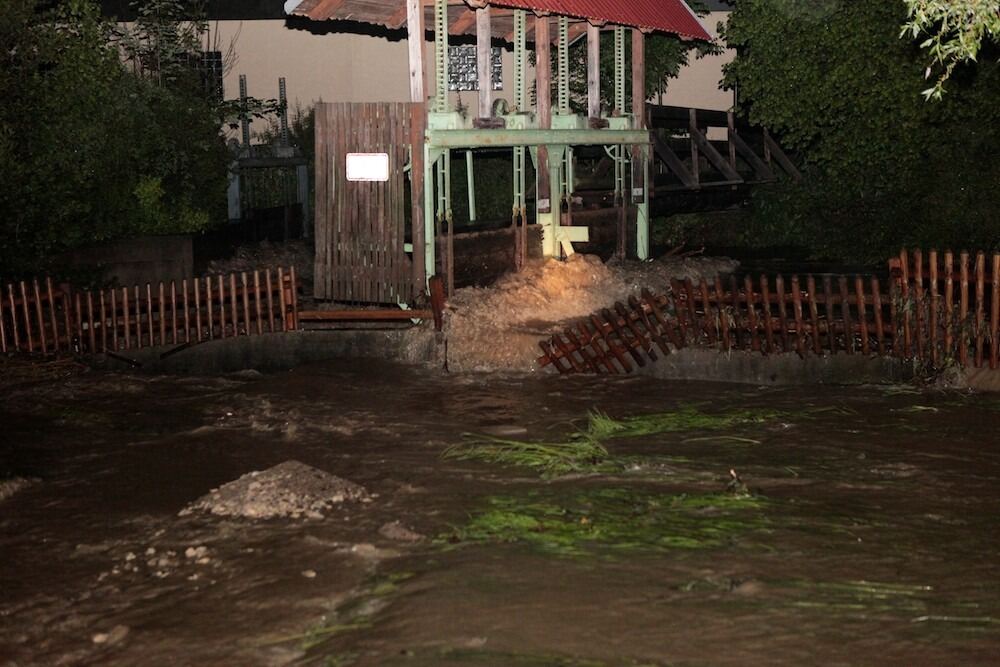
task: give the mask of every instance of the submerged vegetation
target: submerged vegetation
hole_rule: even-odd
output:
[[[647,551],[708,548],[724,546],[746,532],[766,529],[767,522],[760,512],[768,503],[759,497],[718,494],[669,494],[625,488],[597,488],[580,490],[567,495],[535,492],[525,497],[498,496],[489,498],[487,510],[475,516],[465,525],[444,536],[445,541],[457,543],[525,543],[543,552],[563,556],[583,556],[598,550],[610,555],[617,551]]]
[[[448,448],[443,454],[445,458],[482,461],[531,468],[549,477],[573,473],[598,471],[610,455],[603,442],[612,438],[642,437],[665,433],[703,430],[710,431],[762,423],[782,416],[778,411],[741,409],[718,413],[706,413],[693,406],[688,405],[672,411],[615,419],[600,411],[591,411],[588,415],[587,427],[571,435],[563,442],[544,442],[509,439],[467,433],[466,441]],[[756,440],[734,435],[716,435],[703,438],[689,438],[687,442],[699,441],[756,444]]]

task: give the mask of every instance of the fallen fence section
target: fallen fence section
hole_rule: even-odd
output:
[[[0,351],[48,354],[71,353],[114,353],[119,351],[169,345],[184,347],[212,339],[296,330],[299,326],[296,268],[267,269],[158,283],[91,291],[75,291],[66,283],[54,287],[50,278],[7,284],[0,296]]]
[[[956,291],[953,271],[923,273],[920,253],[916,253],[912,268],[903,252],[898,277],[894,273],[888,293],[883,293],[878,277],[843,276],[801,277],[745,277],[741,282],[731,276],[726,288],[719,277],[713,282],[672,281],[670,294],[654,295],[647,290],[623,303],[619,302],[538,344],[544,354],[538,360],[539,366],[554,365],[560,373],[627,373],[675,350],[690,346],[753,351],[766,355],[774,353],[883,355],[921,362],[939,368],[947,364],[998,368],[1000,300],[1000,254],[992,256],[992,274],[986,276],[984,252],[975,256],[974,305],[971,300],[967,252],[960,255]],[[951,253],[945,253],[945,267],[950,267]],[[986,284],[990,284],[990,299],[986,298]]]

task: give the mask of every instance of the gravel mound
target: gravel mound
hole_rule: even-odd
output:
[[[369,502],[370,498],[366,490],[359,485],[296,461],[289,460],[266,470],[251,472],[214,490],[190,504],[180,512],[181,517],[199,511],[221,516],[263,519],[280,517],[322,519],[324,511],[347,501]]]

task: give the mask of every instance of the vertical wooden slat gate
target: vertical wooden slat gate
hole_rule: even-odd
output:
[[[353,303],[396,303],[412,301],[413,293],[411,261],[404,249],[405,223],[404,167],[407,162],[411,116],[409,103],[322,103],[316,109],[316,223],[315,294],[317,298]],[[386,182],[347,181],[346,158],[348,153],[387,153],[389,162],[389,178]]]

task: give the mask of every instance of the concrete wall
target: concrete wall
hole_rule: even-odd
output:
[[[698,59],[692,53],[688,66],[682,69],[677,78],[669,81],[667,89],[661,101],[657,96],[652,102],[663,104],[725,111],[733,107],[734,92],[720,89],[719,85],[722,78],[722,66],[734,59],[735,51],[727,48],[722,54]],[[713,11],[701,20],[714,38],[718,36],[717,26],[720,22],[725,23],[730,12]]]
[[[326,24],[317,21],[312,32],[285,20],[254,20],[250,21],[212,21],[209,39],[212,47],[225,53],[231,49],[233,56],[228,64],[223,83],[226,99],[235,99],[239,93],[239,75],[247,75],[248,95],[259,98],[276,98],[278,94],[278,77],[285,77],[290,105],[293,110],[296,103],[306,107],[319,100],[330,102],[409,102],[408,63],[408,45],[404,32],[393,32],[388,35],[328,32]],[[493,98],[513,98],[513,55],[506,49],[503,53],[503,90],[493,91]],[[471,109],[477,105],[477,92],[469,91],[461,94],[462,103]],[[433,63],[434,46],[430,41],[426,43],[426,57],[429,65]],[[458,94],[451,93],[452,109],[457,104]],[[427,82],[433,95],[433,76]]]

